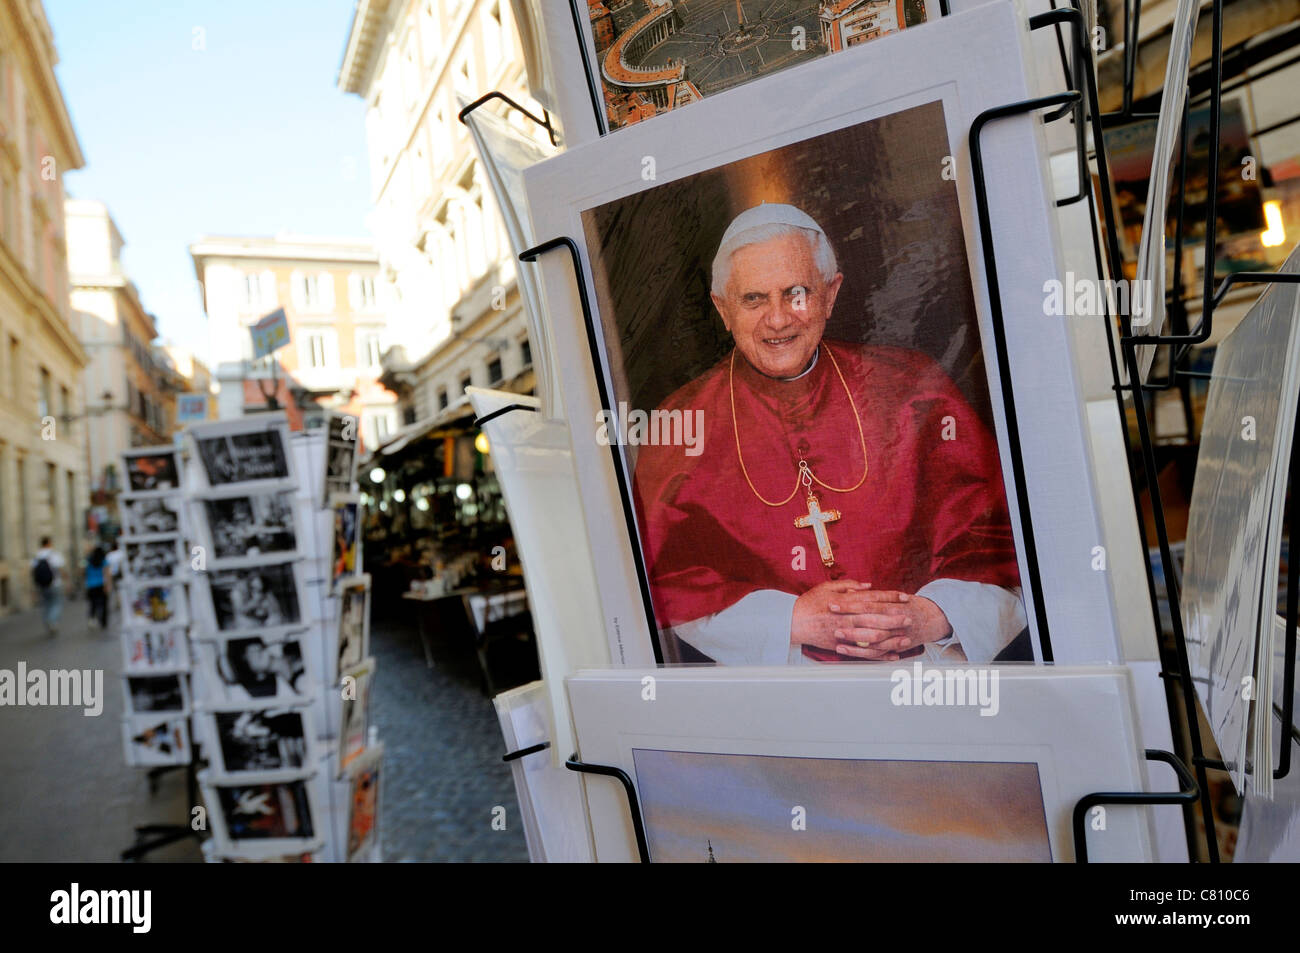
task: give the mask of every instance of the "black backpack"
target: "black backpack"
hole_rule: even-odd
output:
[[[54,582],[54,574],[48,562],[44,557],[37,560],[32,569],[32,574],[33,580],[37,587],[44,589],[49,587]]]

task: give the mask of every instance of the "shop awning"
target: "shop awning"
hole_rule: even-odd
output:
[[[400,455],[410,447],[427,439],[461,435],[473,429],[474,412],[466,397],[462,400],[432,416],[404,426],[393,437],[359,461],[359,466],[366,466],[382,459]],[[519,394],[532,394],[535,388],[535,373],[531,366],[526,368],[509,380],[493,385],[496,389]]]
[[[440,439],[447,436],[457,436],[471,430],[474,418],[473,409],[466,399],[433,416],[405,426],[391,439],[366,456],[359,464],[365,466],[384,459],[403,455],[403,451],[428,439]]]

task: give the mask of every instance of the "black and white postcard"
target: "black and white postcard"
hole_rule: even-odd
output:
[[[312,735],[305,708],[265,708],[233,711],[215,711],[203,717],[209,718],[216,741],[212,751],[214,768],[220,773],[228,774],[299,769],[310,764]]]
[[[144,536],[164,534],[174,534],[182,532],[182,501],[180,495],[143,496],[135,497],[123,495],[119,500],[122,513],[123,529],[126,536]]]
[[[235,569],[213,569],[207,573],[217,629],[223,633],[254,632],[299,624],[303,616],[295,562],[281,562]]]
[[[295,520],[294,495],[290,490],[274,491],[207,498],[201,502],[207,536],[204,542],[209,548],[209,556],[216,561],[258,556],[288,556],[298,553],[299,541]]]
[[[189,712],[189,698],[186,675],[178,674],[128,675],[124,676],[127,711],[134,714],[157,714],[164,713],[181,714]]]
[[[324,501],[327,505],[332,495],[350,493],[354,482],[360,433],[358,418],[352,415],[330,412],[327,424],[327,441],[325,459]]]
[[[251,415],[226,421],[219,421],[192,427],[189,433],[197,452],[207,483],[211,487],[262,481],[285,480],[292,476],[288,446],[288,424],[283,412]]]
[[[340,604],[337,655],[337,672],[343,672],[358,665],[367,655],[369,650],[369,615],[371,587],[369,574],[362,575],[344,580],[339,591]]]
[[[256,702],[286,704],[311,700],[313,680],[308,673],[303,643],[299,636],[290,636],[280,640],[269,640],[257,635],[196,643],[196,647],[205,695],[205,703],[220,707]]]
[[[184,552],[181,537],[177,535],[168,535],[160,537],[124,541],[126,559],[125,572],[136,583],[149,583],[167,580],[182,573],[184,562]]]

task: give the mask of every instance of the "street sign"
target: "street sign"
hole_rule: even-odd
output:
[[[283,308],[279,308],[260,319],[250,327],[255,360],[264,357],[290,342],[289,332],[286,315]]]
[[[176,423],[181,424],[208,419],[208,395],[203,393],[185,393],[177,396],[176,413]]]

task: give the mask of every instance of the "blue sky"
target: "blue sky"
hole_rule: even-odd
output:
[[[136,0],[44,0],[60,60],[56,70],[87,164],[64,178],[69,196],[105,201],[125,239],[124,266],[139,288],[146,308],[157,316],[160,333],[206,358],[207,330],[187,245],[203,233],[270,235],[285,230],[309,234],[364,237],[369,194],[362,100],[338,91],[335,81],[352,14],[354,0],[171,0],[165,4]]]

